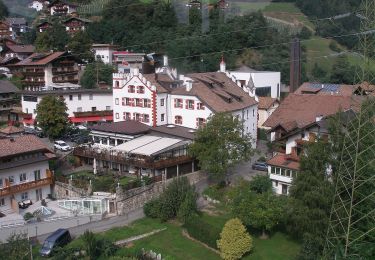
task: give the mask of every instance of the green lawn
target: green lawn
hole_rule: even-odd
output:
[[[271,3],[267,5],[266,5],[264,9],[261,11],[268,12],[281,12],[292,13],[296,13],[300,14],[301,12],[299,8],[294,5],[296,4],[290,3]]]

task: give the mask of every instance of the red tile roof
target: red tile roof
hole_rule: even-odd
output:
[[[340,109],[344,111],[351,108],[355,105],[355,99],[349,96],[335,96],[325,95],[303,94],[289,94],[281,103],[279,107],[274,112],[266,121],[263,125],[269,127],[273,128],[279,125],[288,128],[285,130],[289,131],[291,126],[301,128],[314,122],[317,116],[328,116],[340,111]]]
[[[279,103],[279,102],[276,98],[266,97],[258,97],[259,102],[258,105],[258,109],[262,109],[266,110],[270,108],[274,103]]]
[[[41,65],[45,65],[63,56],[66,52],[54,52],[52,53],[43,54],[39,53],[35,53],[30,56],[24,60],[23,60],[18,63],[14,65],[16,66],[30,66]]]
[[[300,166],[300,164],[299,162],[295,160],[290,158],[290,156],[283,154],[278,154],[274,156],[274,157],[267,161],[267,164],[273,166],[274,166],[291,169],[294,170],[299,170]]]
[[[20,133],[24,132],[24,130],[20,128],[13,126],[8,126],[2,129],[0,129],[0,133],[7,135],[13,134]]]
[[[43,143],[41,139],[33,135],[26,135],[18,137],[4,139],[0,139],[0,158],[14,155],[32,152],[41,151],[51,152],[47,146]]]
[[[12,51],[16,53],[33,53],[35,49],[36,48],[32,45],[19,45],[11,44],[6,46]]]

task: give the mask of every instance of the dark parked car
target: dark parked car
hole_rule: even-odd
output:
[[[31,204],[32,206],[32,201],[30,200],[25,200],[18,202],[18,204],[19,208],[23,209],[28,208]]]
[[[43,256],[51,256],[56,248],[65,246],[67,244],[71,241],[71,237],[69,231],[66,229],[58,229],[53,233],[49,236],[46,239],[43,244],[43,245],[40,250],[40,255]]]
[[[262,171],[268,171],[268,167],[267,163],[263,162],[258,162],[260,161],[256,162],[252,165],[252,169]]]
[[[37,136],[41,138],[42,138],[46,137],[42,130],[37,128],[35,128],[25,127],[24,129],[26,134],[32,134]]]

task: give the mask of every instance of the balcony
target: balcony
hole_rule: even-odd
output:
[[[78,84],[79,80],[78,82],[78,79],[57,79],[53,78],[53,83],[67,83]]]
[[[124,154],[111,154],[110,152],[100,151],[95,150],[90,148],[78,147],[74,149],[73,154],[77,156],[88,158],[93,158],[104,161],[108,162],[112,162],[127,165],[129,165],[141,168],[156,169],[161,169],[173,166],[180,164],[191,162],[193,160],[191,156],[184,155],[176,157],[166,157],[158,159],[146,156],[131,156]]]
[[[52,71],[53,75],[66,74],[77,74],[79,71],[73,67],[69,67],[71,66],[67,67],[62,67],[56,68],[52,68]]]
[[[0,197],[4,196],[11,195],[18,193],[23,192],[40,187],[53,184],[53,180],[52,175],[51,173],[46,175],[49,177],[43,179],[27,182],[15,185],[7,186],[3,187],[0,191]]]
[[[44,76],[44,69],[27,69],[22,73],[26,76]]]

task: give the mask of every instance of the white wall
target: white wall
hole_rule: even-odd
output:
[[[100,59],[104,62],[102,63],[108,64],[112,64],[112,62],[113,50],[108,48],[109,47],[102,47],[104,48],[99,47],[95,47],[95,59],[98,60],[97,56],[100,56]]]
[[[259,115],[258,124],[258,128],[268,128],[262,126],[263,124],[270,116],[276,109],[279,105],[278,103],[274,103],[271,108],[270,108],[267,110],[263,109],[259,109],[258,111]]]
[[[171,123],[168,118],[168,111],[170,111],[170,95],[166,93],[162,93],[157,95],[157,102],[156,106],[157,110],[157,125],[162,125],[169,124]],[[161,106],[161,102],[162,98],[164,101],[164,106]],[[162,118],[161,117],[162,114],[164,114],[164,121],[161,121]]]
[[[92,93],[92,100],[90,100],[90,94],[81,93],[81,100],[78,100],[78,93],[72,93],[70,94],[64,94],[63,96],[67,105],[68,110],[67,112],[69,117],[74,117],[74,112],[78,112],[78,108],[81,107],[82,111],[80,112],[85,112],[92,111],[92,107],[96,107],[96,111],[101,111],[106,110],[107,106],[109,106],[109,110],[112,110],[112,93]],[[25,113],[32,113],[32,118],[36,118],[36,107],[38,103],[42,100],[43,96],[37,96],[38,102],[24,101],[22,94],[22,111]],[[70,95],[72,95],[73,100],[70,100]]]
[[[254,105],[247,108],[240,110],[232,112],[232,115],[236,117],[236,116],[240,117],[238,118],[243,121],[243,125],[245,134],[250,134],[253,140],[252,144],[254,148],[256,147],[257,133],[257,114],[258,112],[257,105]]]
[[[126,75],[124,74],[114,74],[114,86],[116,86],[116,81],[120,82],[119,84],[120,88],[113,88],[113,102],[114,118],[114,122],[124,121],[123,114],[127,112],[131,114],[132,120],[134,113],[145,114],[149,115],[149,122],[143,122],[146,124],[152,126],[153,124],[153,117],[152,112],[154,104],[153,97],[153,92],[155,92],[155,87],[147,84],[145,79],[141,76],[128,77],[128,80],[125,79]],[[122,98],[129,98],[136,99],[134,98],[144,99],[148,99],[151,105],[150,107],[142,107],[132,106],[122,105]],[[144,94],[137,93],[137,86],[144,86]],[[135,93],[128,93],[128,87],[128,86],[133,85],[135,88]],[[120,116],[117,119],[117,113]],[[116,103],[118,98],[118,105]]]
[[[246,86],[248,83],[251,75],[255,86],[255,88],[265,87],[270,86],[271,88],[271,97],[274,98],[279,98],[280,96],[281,76],[280,72],[267,72],[269,71],[261,72],[262,71],[256,72],[241,72],[229,71],[230,75],[235,77],[237,81],[244,80]]]

